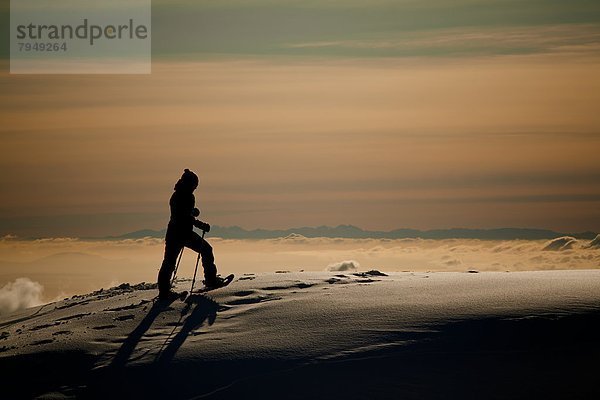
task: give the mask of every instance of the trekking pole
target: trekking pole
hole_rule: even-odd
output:
[[[193,279],[190,291],[190,294],[192,294],[195,282],[197,270],[198,265],[200,257],[200,253],[199,252],[197,258],[196,263],[195,270]]]
[[[199,253],[198,253],[196,262],[194,275],[190,291],[190,295],[192,294],[195,283],[196,276],[197,272],[198,265],[201,254]],[[202,239],[204,239],[205,230],[202,234]]]
[[[182,256],[183,252],[185,247],[182,247],[176,265],[171,283],[171,286],[173,286],[175,282],[178,269]]]

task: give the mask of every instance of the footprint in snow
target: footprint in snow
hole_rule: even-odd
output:
[[[85,305],[89,303],[91,301],[87,300],[85,301],[81,301],[77,302],[77,301],[70,303],[65,304],[61,306],[57,306],[56,309],[59,310],[68,308],[80,305]]]
[[[105,311],[114,312],[130,310],[135,309],[145,304],[151,302],[148,300],[142,300],[140,303],[136,304],[132,304],[125,306],[105,309]]]
[[[55,336],[64,335],[70,335],[74,332],[66,330],[62,330],[60,331],[55,332],[51,335]]]
[[[97,330],[102,330],[111,329],[116,327],[116,325],[110,324],[108,325],[104,325],[93,327],[92,328],[92,329]]]
[[[231,301],[225,304],[229,305],[240,305],[255,304],[270,301],[277,300],[281,299],[279,297],[269,296],[257,296],[259,297],[255,297],[249,298],[247,297],[234,300]]]
[[[85,316],[91,315],[93,313],[82,313],[78,314],[75,314],[73,315],[60,318],[59,318],[55,321],[67,321],[69,320],[81,318]]]
[[[388,275],[377,270],[369,270],[371,271],[363,272],[353,273],[354,276],[365,278],[371,276],[388,276]]]
[[[51,323],[47,324],[43,324],[35,326],[29,329],[32,331],[35,331],[51,327],[58,325],[59,325],[63,322],[57,320],[56,322]],[[17,332],[18,333],[19,333],[18,329]]]
[[[240,291],[233,293],[234,296],[239,297],[245,297],[251,295],[255,293],[256,292],[252,290],[249,290],[245,291]]]
[[[31,345],[41,345],[48,344],[54,342],[54,339],[42,339],[44,340],[39,340],[31,343]]]
[[[294,284],[286,286],[271,286],[262,288],[262,290],[271,291],[283,290],[296,288],[299,289],[305,289],[314,286],[314,284],[304,283],[296,283],[298,284]]]
[[[128,315],[119,316],[113,319],[116,321],[122,321],[131,320],[135,318],[136,317],[132,314],[128,314]]]

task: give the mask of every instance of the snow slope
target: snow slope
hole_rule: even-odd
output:
[[[374,271],[360,274],[330,272],[251,274],[238,277],[229,287],[190,297],[187,302],[157,302],[154,284],[125,285],[12,314],[0,319],[0,364],[3,376],[3,398],[259,398],[553,398],[570,397],[597,398],[600,390],[595,382],[600,351],[600,270],[502,273],[396,273],[385,275]],[[178,281],[178,289],[189,288],[190,280]]]

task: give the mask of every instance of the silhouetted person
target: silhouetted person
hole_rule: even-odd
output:
[[[198,176],[186,168],[183,174],[174,187],[174,192],[170,199],[170,206],[171,214],[166,233],[164,259],[158,275],[159,298],[164,299],[175,295],[171,290],[171,280],[176,264],[178,255],[185,246],[199,253],[202,258],[202,264],[204,271],[205,283],[206,287],[216,287],[223,283],[223,279],[217,276],[217,270],[214,260],[212,248],[209,243],[192,230],[194,226],[206,232],[210,232],[210,225],[195,218],[199,215],[199,211],[195,206],[195,198],[193,193],[199,184]]]

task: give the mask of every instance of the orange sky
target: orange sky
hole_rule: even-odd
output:
[[[443,59],[418,58],[366,60],[270,57],[216,59],[211,61],[154,61],[151,76],[34,76],[0,75],[0,170],[0,217],[6,226],[18,231],[19,221],[38,217],[40,227],[22,229],[59,234],[61,218],[66,215],[82,221],[61,228],[74,234],[116,234],[140,228],[161,228],[168,217],[167,200],[183,167],[196,170],[202,179],[198,199],[205,219],[214,224],[265,228],[348,223],[371,229],[523,226],[572,231],[600,229],[599,156],[600,58],[557,55]],[[109,215],[113,225],[89,224],[89,215]]]

